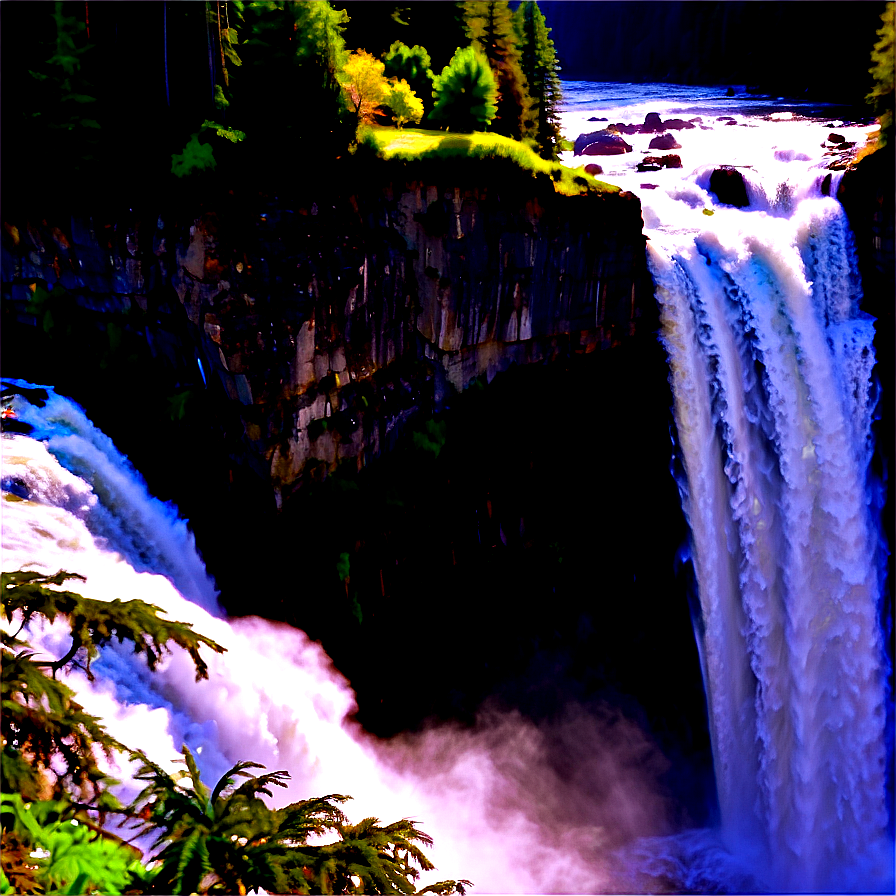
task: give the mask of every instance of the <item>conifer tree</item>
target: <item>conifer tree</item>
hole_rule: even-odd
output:
[[[338,154],[352,139],[355,122],[338,76],[349,56],[342,35],[348,17],[325,0],[307,3],[294,0],[265,0],[244,4],[240,49],[241,67],[230,73],[231,103],[247,136],[245,151],[251,151],[253,162],[259,166],[269,166],[272,155],[282,158],[298,153],[314,153],[316,157]]]
[[[527,81],[533,106],[534,130],[533,136],[538,144],[541,156],[547,159],[556,159],[561,138],[559,111],[562,101],[562,93],[559,76],[559,65],[553,42],[549,36],[550,29],[546,27],[545,19],[535,0],[523,0],[513,14],[513,22],[521,55],[521,66]]]
[[[432,121],[453,131],[466,132],[485,130],[494,118],[496,113],[497,87],[494,75],[485,57],[472,46],[459,49],[434,83],[434,107],[429,117]]]
[[[531,112],[532,104],[525,75],[521,67],[516,32],[513,26],[508,0],[491,0],[487,2],[471,0],[465,3],[465,22],[468,39],[487,58],[496,78],[498,92],[497,111],[492,127],[495,132],[519,140],[533,136],[535,125]]]

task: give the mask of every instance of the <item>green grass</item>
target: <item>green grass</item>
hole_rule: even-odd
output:
[[[557,192],[566,195],[576,195],[586,193],[619,193],[621,188],[600,181],[585,172],[583,167],[574,169],[542,158],[525,144],[500,135],[481,132],[465,134],[431,130],[370,126],[360,131],[358,142],[385,160],[415,161],[427,159],[455,160],[462,159],[504,159],[513,161],[521,168],[536,176],[543,175],[550,177]]]

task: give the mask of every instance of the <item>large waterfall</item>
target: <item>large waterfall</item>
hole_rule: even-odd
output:
[[[760,218],[739,212],[737,226],[702,234],[670,253],[650,252],[669,359],[682,461],[681,494],[692,537],[701,613],[698,623],[724,837],[734,850],[751,852],[756,867],[771,868],[771,882],[786,890],[848,891],[875,879],[886,832],[884,652],[878,614],[877,531],[869,513],[866,480],[875,396],[870,377],[874,360],[872,322],[860,312],[855,260],[843,211],[833,199],[804,200],[790,218]]]

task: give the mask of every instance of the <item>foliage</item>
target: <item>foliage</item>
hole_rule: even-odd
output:
[[[408,123],[419,123],[424,113],[424,105],[412,89],[406,80],[401,80],[394,84],[390,85],[385,104],[391,111],[393,119],[399,129]]]
[[[424,115],[432,106],[433,76],[430,57],[426,49],[419,45],[409,47],[400,41],[394,41],[383,58],[385,77],[399,81],[405,81],[422,105]],[[408,117],[408,121],[415,120]]]
[[[199,142],[199,132],[195,132],[189,139],[182,153],[172,155],[172,161],[171,170],[174,175],[181,177],[197,172],[212,170],[216,167],[216,162],[211,145]]]
[[[464,134],[447,134],[443,132],[420,129],[405,129],[401,131],[380,127],[370,127],[363,130],[360,141],[365,148],[383,159],[409,162],[430,159],[447,160],[506,160],[534,176],[548,176],[556,192],[567,195],[590,193],[620,192],[620,188],[597,180],[582,169],[573,169],[542,158],[527,145],[499,135],[486,133]]]
[[[92,85],[86,82],[82,73],[82,62],[93,46],[86,41],[86,25],[74,17],[66,14],[67,6],[57,0],[52,7],[52,15],[55,26],[55,52],[43,63],[28,71],[28,75],[37,82],[37,94],[26,115],[33,129],[30,139],[55,143],[57,149],[63,152],[73,151],[77,145],[76,164],[93,161],[99,146],[99,138],[96,132],[101,127],[94,116],[87,112],[87,108],[96,102]]]
[[[51,576],[21,571],[2,573],[0,610],[8,623],[16,620],[20,625],[14,633],[2,631],[2,731],[3,738],[2,791],[19,792],[29,799],[36,799],[48,790],[56,799],[68,792],[78,798],[94,800],[98,809],[116,808],[117,802],[106,791],[111,781],[96,763],[95,748],[107,754],[128,749],[110,736],[99,720],[84,711],[69,687],[55,678],[59,671],[79,665],[91,677],[91,661],[113,640],[131,642],[134,652],[144,655],[151,670],[155,668],[171,642],[187,650],[195,666],[197,680],[207,677],[207,665],[198,652],[202,644],[220,653],[225,649],[211,640],[192,631],[190,624],[161,619],[158,608],[139,600],[103,602],[57,588],[68,580],[84,580],[81,576],[61,571]],[[68,623],[71,642],[66,654],[55,660],[40,660],[19,633],[37,617],[52,623],[58,618]]]
[[[359,50],[355,53],[351,54],[342,69],[346,92],[357,117],[358,124],[372,122],[376,113],[389,96],[390,88],[384,76],[384,63],[365,51]]]
[[[39,801],[26,803],[19,794],[2,794],[2,812],[4,843],[3,858],[4,872],[13,892],[79,894],[120,894],[130,887],[135,873],[145,879],[147,874],[135,857],[140,854],[99,829],[82,815],[78,818],[77,808],[67,801]]]
[[[866,98],[872,105],[881,127],[880,142],[881,147],[892,141],[894,122],[894,105],[896,105],[896,71],[896,3],[888,2],[881,18],[883,23],[877,33],[879,40],[875,44],[871,55],[872,65],[870,72],[874,79],[874,86]]]
[[[547,159],[556,159],[559,151],[563,148],[559,114],[562,103],[562,92],[559,75],[559,65],[554,46],[543,16],[535,0],[523,0],[513,14],[513,23],[520,52],[520,64],[526,79],[532,103],[534,126],[531,135],[539,146],[540,155]]]
[[[241,68],[230,78],[231,109],[239,112],[241,126],[249,136],[241,165],[270,167],[272,155],[289,160],[302,151],[336,156],[347,147],[355,128],[339,77],[348,57],[342,33],[348,18],[343,11],[334,9],[326,0],[310,3],[293,0],[264,0],[245,4],[242,11],[244,23],[241,32],[247,36],[240,43]]]
[[[535,129],[535,122],[532,116],[532,103],[525,75],[521,66],[516,32],[513,25],[508,0],[471,0],[465,3],[465,22],[468,38],[474,47],[486,57],[495,76],[498,93],[496,116],[491,128],[496,132],[518,140],[531,137]]]
[[[433,122],[443,124],[449,131],[468,132],[486,129],[494,118],[497,111],[497,85],[487,59],[472,46],[458,50],[434,82],[434,94],[435,102],[430,117]]]
[[[155,891],[169,893],[241,893],[260,888],[279,893],[415,893],[413,883],[420,871],[434,867],[416,844],[431,845],[431,839],[407,818],[384,827],[373,817],[351,826],[339,806],[350,798],[336,793],[296,802],[278,810],[269,808],[260,797],[272,795],[271,786],[285,787],[289,776],[285,770],[256,775],[247,770],[264,768],[256,763],[240,762],[228,771],[211,791],[202,781],[193,755],[185,745],[182,751],[187,770],[174,777],[147,760],[137,777],[148,782],[130,808],[134,814],[146,817],[142,832],[156,834],[160,866],[154,884]],[[446,881],[421,892],[463,893],[469,881]],[[310,844],[308,840],[330,834],[339,835],[334,842]]]

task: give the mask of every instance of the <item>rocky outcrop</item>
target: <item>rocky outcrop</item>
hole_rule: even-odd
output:
[[[652,309],[652,291],[644,260],[640,203],[630,193],[564,197],[518,171],[515,176],[449,184],[433,179],[404,179],[350,192],[307,191],[306,198],[294,201],[261,197],[215,206],[180,222],[161,209],[150,215],[7,222],[3,265],[4,295],[17,310],[18,324],[40,323],[26,311],[34,281],[60,287],[104,326],[135,308],[168,310],[146,331],[159,362],[178,365],[225,395],[228,412],[242,423],[242,449],[258,475],[268,479],[278,498],[289,494],[312,471],[347,461],[361,466],[385,449],[416,410],[437,407],[452,392],[509,367],[612,346],[631,337],[644,308]]]
[[[723,166],[714,170],[711,175],[709,185],[710,191],[715,194],[720,203],[737,207],[746,207],[750,204],[742,173],[733,166]]]

